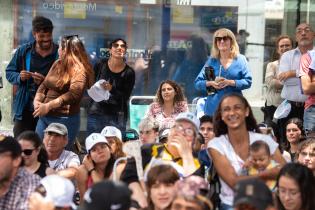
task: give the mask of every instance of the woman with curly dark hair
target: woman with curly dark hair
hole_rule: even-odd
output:
[[[177,115],[182,112],[187,112],[188,108],[186,99],[181,88],[178,84],[171,80],[166,80],[161,82],[157,91],[156,94],[155,102],[152,103],[146,116],[147,117],[151,117],[155,119],[159,123],[160,129],[169,128],[174,124]]]
[[[278,148],[278,144],[268,135],[260,134],[258,129],[257,124],[250,106],[248,102],[243,96],[238,93],[231,93],[224,96],[221,100],[215,113],[214,120],[214,124],[215,138],[208,142],[208,147],[209,153],[213,161],[214,166],[220,179],[221,186],[220,195],[221,203],[220,210],[232,209],[234,191],[233,189],[235,185],[239,180],[249,177],[242,173],[249,156],[249,148],[251,144],[259,140],[263,141],[268,144],[272,158],[282,166],[286,163],[281,154]],[[279,171],[278,167],[260,172],[257,176],[265,180],[275,178]]]

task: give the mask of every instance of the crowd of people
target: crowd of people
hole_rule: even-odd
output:
[[[315,99],[315,76],[315,51],[313,47],[314,32],[309,24],[303,23],[296,27],[297,48],[293,49],[293,41],[288,35],[281,35],[276,41],[277,59],[267,65],[266,77],[267,91],[264,122],[258,124],[248,101],[242,94],[242,90],[251,88],[252,76],[246,57],[241,54],[234,33],[223,27],[214,33],[211,54],[195,79],[194,86],[203,95],[198,99],[196,112],[189,112],[187,99],[179,84],[171,80],[161,81],[154,100],[138,126],[139,135],[126,139],[128,108],[128,101],[135,83],[135,71],[124,61],[128,43],[119,37],[109,44],[109,57],[101,60],[92,67],[82,41],[78,35],[66,35],[61,38],[59,48],[52,40],[53,23],[45,17],[37,16],[32,21],[34,41],[21,46],[15,53],[6,70],[6,78],[15,88],[13,137],[0,135],[0,209],[9,210],[77,210],[178,210],[182,209],[205,210],[315,210]],[[87,132],[82,151],[78,153],[73,147],[80,127],[80,103],[85,96],[88,102]],[[284,102],[290,104],[290,110],[276,122],[273,116]]]

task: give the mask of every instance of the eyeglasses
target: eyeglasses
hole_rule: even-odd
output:
[[[300,191],[287,189],[281,187],[279,188],[278,188],[276,192],[278,195],[279,196],[283,196],[287,195],[291,198],[292,198],[296,197],[300,195]]]
[[[32,154],[35,149],[36,148],[33,149],[28,149],[22,150],[22,154],[23,153],[27,156],[33,155]]]
[[[305,28],[301,29],[297,29],[296,32],[296,33],[300,34],[304,31],[306,33],[308,33],[312,31],[310,28]]]
[[[67,40],[69,40],[75,37],[77,38],[80,36],[76,34],[74,35],[65,35],[63,38]]]
[[[217,42],[221,42],[223,39],[224,42],[228,40],[229,39],[230,41],[231,38],[227,36],[222,36],[224,37],[215,37],[215,41]]]
[[[115,43],[114,44],[113,42],[112,47],[117,48],[120,46],[121,48],[126,49],[126,45],[124,44],[120,44],[122,45]]]
[[[184,128],[183,126],[179,125],[174,125],[173,127],[176,131],[180,132],[184,132],[185,135],[190,136],[194,136],[195,134],[195,133],[194,129],[190,128]]]

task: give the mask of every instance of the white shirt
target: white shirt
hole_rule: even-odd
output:
[[[296,77],[291,77],[284,81],[284,85],[281,93],[281,97],[288,100],[298,102],[303,102],[307,99],[306,95],[302,94],[302,90],[300,81],[299,74],[300,59],[302,55],[298,47],[294,49],[286,52],[281,56],[280,61],[279,70],[279,74],[286,71],[295,70],[296,72]]]
[[[77,165],[78,166],[80,165],[80,161],[78,155],[70,151],[64,150],[61,154],[59,158],[57,160],[49,161],[48,160],[49,166],[49,167],[55,169],[53,170],[59,171],[68,168],[69,166],[73,166]]]
[[[216,150],[221,154],[225,156],[229,161],[237,174],[239,175],[241,174],[241,170],[244,164],[244,162],[235,152],[228,138],[228,135],[221,135],[221,136],[213,138],[208,144],[208,148],[211,148]],[[261,134],[252,132],[249,132],[249,138],[250,144],[254,143],[256,141],[261,140],[267,143],[270,149],[271,154],[275,154],[274,153],[279,145],[268,135]],[[220,198],[223,203],[229,205],[233,205],[234,191],[230,188],[228,184],[224,182],[220,177],[220,181],[221,187]]]

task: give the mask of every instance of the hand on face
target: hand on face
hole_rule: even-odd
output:
[[[177,151],[179,156],[182,157],[187,154],[191,154],[192,152],[192,141],[188,141],[186,136],[180,132],[176,131],[173,127],[171,130],[169,135],[167,144],[172,147],[175,148],[176,148]]]

